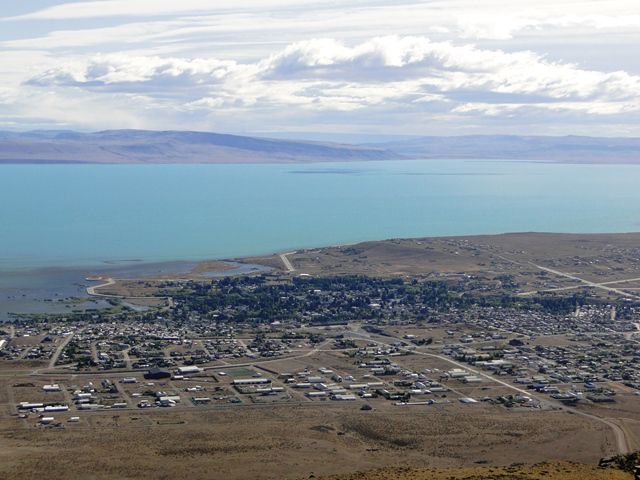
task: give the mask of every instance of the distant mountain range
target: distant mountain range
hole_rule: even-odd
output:
[[[382,143],[352,144],[264,138],[200,132],[174,131],[112,130],[92,133],[65,131],[0,132],[0,163],[98,163],[113,164],[136,163],[274,163],[360,161],[413,159],[444,159],[451,158],[474,159],[496,159],[576,163],[640,163],[640,138],[604,138],[569,136],[563,137],[523,136],[479,136],[423,137]]]
[[[383,143],[377,146],[411,158],[433,158],[444,159],[448,158],[467,159],[503,159],[569,163],[640,163],[640,138],[618,138],[567,136],[558,137],[548,136],[492,136],[474,135],[474,136],[428,137]]]
[[[113,130],[93,133],[81,133],[69,131],[38,131],[23,133],[0,132],[0,163],[109,163],[113,164],[136,163],[278,163],[399,159],[400,155],[375,146],[363,146],[260,138],[202,132],[170,131]]]

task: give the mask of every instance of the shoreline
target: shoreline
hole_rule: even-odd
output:
[[[417,240],[458,239],[486,237],[497,237],[530,235],[583,236],[595,237],[640,235],[640,229],[635,231],[589,232],[518,231],[513,231],[493,233],[478,233],[459,235],[425,235],[401,237],[375,238],[318,245],[294,246],[284,248],[280,250],[221,258],[206,256],[199,258],[177,258],[165,260],[150,259],[120,260],[100,260],[99,263],[65,265],[60,263],[5,268],[0,263],[0,275],[10,276],[75,272],[83,275],[83,279],[87,281],[94,281],[91,277],[101,280],[106,276],[111,276],[111,272],[119,270],[147,270],[160,269],[168,267],[182,267],[174,273],[164,273],[159,275],[154,279],[174,279],[181,274],[187,277],[202,275],[208,271],[224,273],[235,268],[231,266],[226,268],[221,264],[234,265],[232,264],[252,265],[254,259],[258,259],[308,251],[349,247],[361,244],[377,243],[397,241]],[[152,279],[150,275],[132,276],[127,277],[115,275],[115,278],[126,280]],[[220,264],[209,270],[207,264]]]
[[[451,156],[446,155],[432,156],[405,156],[394,158],[348,159],[341,158],[333,159],[322,158],[318,159],[308,159],[303,161],[286,159],[262,161],[249,159],[237,160],[225,160],[182,162],[170,161],[163,162],[129,161],[118,162],[52,159],[0,159],[0,166],[41,166],[45,165],[58,166],[150,166],[176,165],[193,166],[217,165],[224,166],[235,165],[239,166],[274,165],[317,165],[326,164],[330,165],[341,164],[418,161],[446,161],[493,162],[533,163],[556,165],[619,165],[640,166],[640,158],[614,158],[610,157],[598,158],[541,158],[535,157],[527,158],[493,157],[484,155],[464,156],[457,155]]]
[[[62,296],[77,297],[88,301],[112,298],[129,299],[144,298],[138,293],[126,290],[133,283],[143,281],[210,281],[216,278],[257,274],[266,272],[290,276],[331,274],[332,270],[323,269],[321,264],[310,263],[309,258],[323,258],[322,262],[332,262],[338,256],[344,260],[339,269],[342,274],[370,274],[374,276],[402,269],[390,269],[377,263],[381,259],[375,255],[385,255],[397,248],[404,249],[409,248],[414,262],[424,270],[430,254],[428,250],[410,250],[417,245],[441,242],[496,244],[500,243],[525,244],[532,249],[543,245],[547,252],[554,252],[552,245],[563,244],[613,243],[629,245],[640,245],[640,232],[601,233],[509,232],[496,234],[428,236],[336,243],[329,245],[284,250],[280,252],[221,260],[204,259],[199,261],[146,262],[136,259],[134,265],[106,265],[101,269],[93,267],[46,267],[38,269],[25,269],[0,276],[0,314],[10,312],[21,313],[22,300],[26,295],[30,302],[48,311],[48,302],[59,302]],[[374,256],[362,263],[348,263],[358,255],[340,251],[350,248],[375,251]],[[431,271],[446,275],[457,261],[454,255],[445,263],[432,264]],[[391,256],[382,262],[387,265],[397,262],[402,266],[406,259]],[[104,293],[100,290],[108,287],[116,288]],[[404,265],[405,272],[410,272],[411,268]]]

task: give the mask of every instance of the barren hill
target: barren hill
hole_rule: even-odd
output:
[[[387,160],[397,159],[402,156],[379,147],[270,139],[200,132],[124,130],[114,130],[92,133],[64,132],[34,132],[20,133],[0,132],[0,163],[97,163],[110,164],[133,163],[270,163]]]

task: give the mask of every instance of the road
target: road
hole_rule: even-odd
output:
[[[618,452],[620,454],[628,453],[632,451],[632,445],[636,446],[626,428],[619,425],[612,420],[587,413],[572,407],[568,407],[563,405],[563,409],[570,412],[601,423],[610,428],[614,435]],[[535,398],[542,403],[550,403],[547,397],[541,397],[530,391],[522,389],[493,376],[473,368],[466,364],[462,364],[443,355],[433,354],[405,348],[399,349],[408,353],[437,358],[444,361],[501,385],[526,396]],[[368,341],[388,347],[393,347],[391,344],[373,339],[371,334],[364,332],[352,332],[356,335]]]
[[[591,287],[596,288],[615,293],[628,298],[632,298],[636,300],[640,300],[640,296],[632,294],[623,290],[607,286],[609,285],[621,283],[632,282],[638,280],[637,278],[605,282],[601,283],[589,281],[576,276],[564,272],[539,265],[529,261],[528,260],[527,264],[546,272],[574,280]],[[562,287],[557,289],[553,289],[529,292],[523,292],[518,295],[522,296],[533,295],[545,291],[559,291],[567,289],[578,288],[574,286],[569,287]],[[524,263],[507,257],[503,255],[495,254],[495,256],[501,259],[520,266],[525,266]]]
[[[575,408],[563,405],[563,409],[572,413],[603,423],[611,429],[615,436],[618,453],[623,454],[631,452],[631,438],[626,428],[608,419],[587,413]],[[413,353],[421,355],[434,357],[448,362],[466,370],[509,388],[524,395],[538,399],[539,401],[549,403],[547,398],[537,396],[530,391],[525,390],[483,372],[470,367],[469,365],[459,363],[441,355],[433,354],[417,351],[412,351]]]
[[[286,356],[250,362],[223,365],[219,365],[208,367],[204,367],[203,370],[209,370],[228,369],[238,367],[254,367],[254,366],[272,362],[277,362],[285,360],[295,360],[309,357],[316,353],[326,351],[336,351],[332,349],[327,349],[325,350],[322,348],[332,341],[332,339],[328,339],[323,342],[312,349],[302,354],[291,356]]]
[[[68,335],[58,347],[53,355],[50,360],[49,364],[49,368],[54,368],[57,361],[60,355],[65,348],[72,339],[74,337],[74,333],[72,333]]]
[[[560,271],[532,263],[529,263],[533,266],[541,270],[560,276],[574,280],[582,283],[588,286],[595,288],[601,289],[606,291],[615,293],[628,298],[632,298],[636,300],[640,300],[640,296],[633,294],[627,292],[616,288],[607,286],[607,284],[618,283],[623,283],[621,282],[612,282],[600,283],[592,282],[570,274]],[[632,279],[628,281],[635,280]]]
[[[91,296],[110,297],[118,297],[113,295],[104,294],[96,292],[96,289],[105,287],[113,285],[117,282],[112,278],[108,278],[104,283],[92,286],[87,287],[86,290],[87,294]],[[96,280],[103,280],[100,278]]]
[[[520,296],[529,296],[541,293],[566,291],[573,290],[583,287],[583,285],[574,285],[570,286],[562,287],[547,289],[524,292],[517,294]],[[632,278],[628,279],[618,280],[596,283],[592,286],[605,286],[626,283],[636,282],[640,281],[640,278]]]
[[[227,363],[222,365],[218,365],[203,367],[204,371],[213,370],[228,369],[238,367],[253,367],[253,366],[286,360],[293,360],[307,358],[319,352],[336,352],[330,348],[324,349],[333,339],[328,339],[310,350],[300,354],[279,357],[240,363]],[[113,371],[62,371],[58,369],[54,372],[42,372],[42,368],[31,371],[29,375],[40,376],[44,376],[54,374],[58,375],[81,376],[113,376],[117,377],[130,375],[132,373],[141,373],[141,369],[134,369],[130,368]],[[70,335],[58,348],[51,360],[49,366],[50,369],[54,368],[55,362],[62,351],[73,335]],[[123,351],[123,356],[128,365],[131,361],[127,351],[126,356]]]
[[[624,419],[612,419],[600,417],[563,404],[562,408],[566,411],[600,423],[608,427],[613,433],[617,450],[621,454],[631,452],[638,446],[635,438],[624,423]],[[400,347],[401,351],[422,356],[436,358],[452,365],[466,370],[478,376],[505,387],[513,391],[531,398],[535,398],[542,403],[553,404],[548,397],[539,395],[531,391],[523,389],[470,366],[453,360],[446,356],[438,354],[425,352],[419,350]],[[281,358],[269,359],[243,363],[205,367],[204,370],[216,370],[247,366],[254,366],[280,361],[307,358],[319,352],[326,351],[322,349],[332,340],[326,340],[312,349],[302,354]],[[373,335],[360,329],[359,331],[351,331],[350,334],[363,340],[387,347],[394,347],[390,343],[373,338]],[[71,333],[58,347],[49,364],[49,368],[54,368],[58,357],[73,337]],[[118,372],[81,372],[86,374],[117,376],[126,375],[128,372],[122,371]],[[38,371],[34,371],[32,375],[41,375]],[[78,375],[78,372],[67,372],[73,375]]]
[[[127,299],[156,299],[163,300],[167,302],[167,306],[163,308],[163,310],[170,309],[174,307],[174,301],[172,297],[144,296],[128,296],[109,294],[105,294],[95,291],[100,288],[111,286],[116,284],[116,280],[113,278],[108,278],[104,283],[97,285],[87,287],[86,291],[88,295],[106,298]],[[102,280],[102,278],[98,278],[93,280],[91,281]],[[179,281],[183,281],[181,278]]]
[[[636,440],[624,423],[623,419],[612,419],[600,417],[563,404],[563,410],[600,423],[608,427],[613,433],[617,450],[619,454],[628,453],[638,446]],[[456,361],[446,356],[434,353],[430,353],[414,349],[399,347],[401,351],[422,356],[436,358],[452,365],[466,370],[478,376],[500,385],[520,394],[536,399],[544,404],[554,404],[548,397],[539,395],[534,392],[518,387],[468,365]],[[258,360],[252,362],[206,367],[203,370],[215,370],[246,366],[253,366],[286,360],[307,358],[323,350],[331,340],[329,339],[310,350],[302,354],[281,358]],[[387,347],[394,347],[389,342],[376,339],[373,335],[358,328],[348,333],[363,340]],[[49,368],[54,368],[59,356],[66,346],[73,339],[73,334],[69,334],[58,347],[50,361]],[[126,375],[128,372],[93,372],[92,375],[106,375],[115,376]],[[78,372],[67,372],[73,375],[78,375]],[[31,373],[37,375],[38,370]],[[396,342],[400,339],[393,337]]]
[[[279,254],[279,256],[282,261],[285,268],[288,272],[293,272],[296,270],[293,266],[289,259],[286,257],[295,253],[297,252],[287,252],[289,253],[285,253]]]
[[[132,363],[129,353],[130,348],[128,348],[122,351],[122,356],[126,366],[127,371],[132,369]]]

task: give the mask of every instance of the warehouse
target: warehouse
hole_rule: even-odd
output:
[[[177,369],[177,373],[180,375],[191,374],[198,373],[202,372],[202,369],[196,366],[184,366]]]
[[[57,412],[68,411],[69,407],[66,405],[52,405],[48,406],[45,406],[44,409],[45,412]]]
[[[344,394],[340,394],[342,395],[333,395],[332,394],[331,399],[337,401],[354,401],[357,399],[356,396],[352,395]]]
[[[258,378],[251,378],[237,379],[233,380],[232,384],[235,385],[252,385],[267,384],[271,383],[271,379],[265,378],[260,377]]]
[[[57,384],[51,384],[49,385],[44,385],[41,389],[45,392],[59,392],[61,391],[61,387]]]

